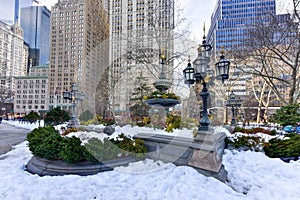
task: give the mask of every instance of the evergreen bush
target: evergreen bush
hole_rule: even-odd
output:
[[[33,154],[37,156],[38,157],[44,158],[50,160],[57,160],[61,158],[59,155],[59,154],[61,151],[61,146],[63,139],[58,133],[54,133],[56,134],[51,134],[47,137],[39,144],[38,144],[33,152]]]
[[[46,115],[44,121],[46,125],[55,125],[53,126],[69,121],[70,118],[68,113],[60,108],[60,106],[49,111]]]
[[[127,137],[123,134],[119,135],[117,139],[110,139],[105,138],[103,142],[95,138],[90,139],[87,144],[83,145],[82,144],[79,138],[74,137],[74,136],[70,138],[66,137],[62,137],[53,127],[40,127],[42,128],[35,129],[27,135],[27,139],[29,143],[29,148],[33,155],[38,157],[47,159],[52,160],[63,160],[70,163],[76,163],[84,161],[95,162],[106,160],[114,159],[121,156],[133,155],[139,159],[145,157],[146,149],[145,145],[143,141],[139,139],[133,140]]]
[[[272,121],[273,121],[280,124],[282,126],[291,125],[295,126],[296,124],[300,122],[300,114],[298,114],[299,104],[289,104],[291,105],[283,106],[278,110],[276,112],[273,116],[272,114]]]
[[[58,134],[58,132],[52,126],[49,126],[45,127],[37,128],[30,132],[27,136],[27,140],[29,143],[29,150],[33,152],[34,152],[38,145],[42,144],[44,140],[48,137],[53,134]]]
[[[300,155],[300,135],[293,134],[295,135],[290,135],[290,138],[288,139],[282,140],[276,139],[272,139],[267,143],[265,143],[264,148],[263,148],[265,152],[266,155],[272,158],[281,158],[281,157],[285,158],[290,157],[294,157],[298,158]]]
[[[88,110],[84,111],[79,117],[79,120],[85,122],[86,122],[93,119],[94,117],[94,115]]]
[[[243,136],[239,136],[239,137],[232,139],[226,138],[225,143],[226,141],[226,146],[230,149],[235,148],[233,149],[246,150],[257,151],[261,151],[263,140],[259,137]]]
[[[32,111],[29,111],[31,112],[29,113],[24,117],[26,121],[30,121],[28,122],[33,123],[40,119],[40,115],[36,112]]]
[[[59,158],[60,158],[65,161],[71,163],[77,163],[82,161],[86,161],[84,154],[85,147],[81,145],[81,143],[80,139],[73,136],[74,137],[67,138],[69,137],[63,138],[63,141],[61,141],[61,147],[59,153],[58,151]]]

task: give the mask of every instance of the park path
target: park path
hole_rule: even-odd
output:
[[[28,130],[23,128],[15,127],[4,122],[3,121],[0,125],[0,155],[4,154],[11,150],[13,146],[18,144],[26,140],[26,137],[29,132],[31,132],[31,130]]]

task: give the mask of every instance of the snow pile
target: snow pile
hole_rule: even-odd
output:
[[[31,152],[29,151],[27,142],[23,142],[14,149],[6,154],[0,156],[0,199],[6,200],[15,199],[46,199],[50,200],[63,199],[77,200],[88,199],[121,199],[125,200],[134,199],[168,199],[172,200],[183,199],[210,200],[236,199],[241,200],[247,199],[248,200],[265,199],[280,200],[284,199],[293,200],[300,200],[300,160],[286,163],[278,159],[271,159],[262,153],[247,151],[226,150],[223,159],[223,163],[228,173],[228,183],[223,183],[211,177],[206,177],[198,173],[195,169],[185,166],[176,166],[170,163],[164,163],[161,161],[146,160],[133,163],[126,167],[119,167],[112,171],[100,173],[95,175],[87,176],[70,175],[64,176],[47,176],[41,177],[37,175],[33,175],[25,171],[25,166],[32,156]],[[126,126],[124,127],[116,127],[115,135],[123,132],[131,135],[137,132],[143,132],[161,134],[161,130],[143,128]],[[100,137],[101,134],[91,132],[96,136]],[[216,131],[222,131],[223,129],[217,127]],[[80,137],[86,137],[84,131]]]
[[[200,174],[194,168],[183,166],[177,167],[172,164],[167,164],[160,161],[147,160],[132,163],[127,167],[119,167],[112,171],[100,173],[95,175],[87,176],[68,175],[66,176],[48,176],[40,177],[24,171],[25,165],[32,156],[27,146],[27,142],[24,142],[11,151],[4,155],[0,156],[0,174],[1,178],[0,187],[0,199],[6,200],[15,199],[47,199],[51,200],[62,199],[78,200],[87,199],[166,199],[174,200],[179,199],[216,200],[230,199],[233,200],[237,199],[241,200],[268,199],[279,200],[283,199],[296,200],[300,198],[300,161],[288,163],[285,163],[278,159],[270,159],[263,154],[249,151],[245,152],[231,151],[227,150],[223,158],[223,163],[228,173],[228,178],[229,182],[225,184],[211,177],[206,177]]]

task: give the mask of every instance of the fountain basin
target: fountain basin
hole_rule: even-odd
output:
[[[150,99],[146,100],[146,102],[149,106],[160,105],[166,108],[174,107],[176,105],[180,103],[180,101],[176,99],[171,99],[157,98],[153,98],[155,99]]]

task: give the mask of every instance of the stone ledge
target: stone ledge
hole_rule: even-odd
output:
[[[138,138],[144,140],[147,150],[146,156],[151,159],[157,160],[161,160],[165,162],[171,162],[176,165],[181,165],[193,167],[195,169],[200,173],[206,176],[214,177],[223,182],[227,181],[226,180],[227,173],[222,164],[222,158],[225,145],[225,141],[226,135],[221,132],[217,134],[207,134],[206,136],[196,140],[189,138],[185,138],[181,137],[151,134],[144,133],[134,136],[134,138]]]
[[[141,139],[143,140],[156,142],[166,144],[171,144],[179,146],[188,147],[192,144],[194,140],[191,138],[187,138],[176,136],[172,136],[156,134],[141,133],[135,136],[134,135],[134,139]]]
[[[33,156],[27,164],[26,167],[27,171],[33,174],[37,174],[41,176],[48,175],[54,176],[59,175],[70,175],[70,174],[83,176],[96,174],[100,172],[112,170],[116,167],[129,165],[128,164],[131,162],[135,162],[136,160],[134,157],[130,156],[113,160],[104,161],[100,163],[92,164],[88,162],[84,162],[76,164],[71,164],[64,161],[59,160],[55,161],[45,159],[36,157],[37,156]]]

